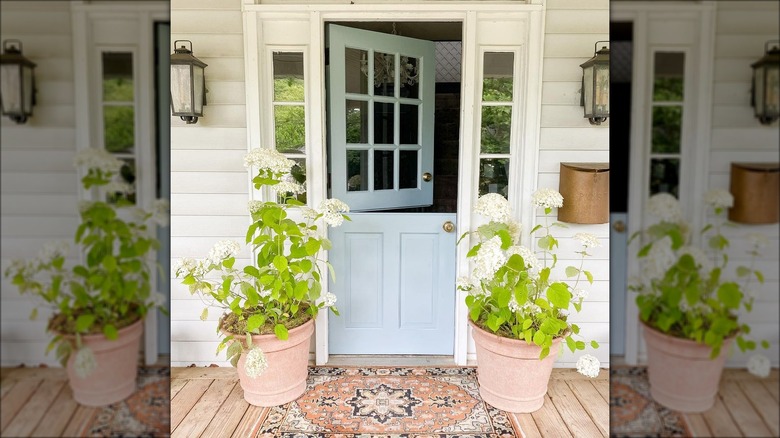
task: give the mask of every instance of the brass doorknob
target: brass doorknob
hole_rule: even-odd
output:
[[[430,182],[432,179],[432,174],[428,172],[425,172],[422,176],[423,181],[428,182]]]
[[[453,222],[449,221],[446,221],[443,225],[442,227],[445,232],[451,233],[455,230],[455,226]]]
[[[620,233],[624,232],[626,228],[626,224],[621,220],[619,220],[612,224],[614,230],[619,233]]]

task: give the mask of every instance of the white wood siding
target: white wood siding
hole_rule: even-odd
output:
[[[777,39],[780,32],[780,23],[777,18],[780,13],[780,2],[717,2],[714,66],[712,125],[712,147],[709,158],[708,187],[729,189],[730,162],[780,162],[780,130],[777,122],[769,126],[761,125],[754,115],[750,100],[752,70],[749,66],[764,55],[764,43],[768,40]],[[780,229],[777,224],[756,226],[739,226],[726,232],[731,241],[730,262],[733,271],[738,264],[748,264],[747,245],[744,238],[747,233],[759,232],[767,236],[767,247],[762,249],[764,256],[756,265],[766,277],[766,283],[755,290],[756,298],[754,309],[745,319],[752,327],[752,335],[757,339],[768,339],[771,345],[770,350],[757,349],[760,353],[768,355],[776,368],[780,362],[780,319],[778,304],[778,292],[780,285],[778,274]],[[735,348],[736,352],[726,363],[731,366],[743,366],[750,354],[743,354]]]
[[[172,120],[172,266],[185,256],[203,257],[215,241],[226,239],[242,241],[249,221],[245,206],[251,195],[249,181],[240,159],[249,147],[257,147],[270,140],[267,94],[262,91],[267,84],[245,84],[245,75],[255,67],[243,65],[245,61],[267,53],[245,53],[242,32],[256,29],[261,49],[271,46],[297,47],[313,57],[310,34],[317,26],[309,22],[310,15],[273,10],[274,19],[242,22],[241,2],[237,0],[216,2],[172,0],[172,39],[191,39],[195,56],[207,63],[206,79],[209,92],[205,115],[195,126]],[[591,126],[584,117],[579,102],[581,73],[580,64],[593,56],[594,42],[608,38],[608,2],[604,0],[578,1],[554,0],[545,13],[546,21],[543,65],[526,66],[530,69],[544,68],[543,85],[532,90],[541,94],[541,138],[529,146],[538,150],[538,162],[520,164],[525,169],[539,169],[529,180],[534,184],[516,195],[528,200],[535,186],[558,188],[559,161],[608,162],[608,122],[600,127]],[[198,320],[204,305],[173,277],[172,282],[171,365],[226,363],[223,355],[215,356],[218,337],[214,330],[219,311],[210,311],[208,323]],[[597,278],[583,312],[572,319],[581,323],[584,336],[603,344],[594,354],[605,364],[609,362],[608,325],[608,243],[609,227],[604,225],[574,226],[561,233],[563,252],[573,247],[572,234],[581,231],[591,232],[603,239],[603,247],[598,249],[589,266]],[[477,29],[491,29],[477,43],[475,50],[500,44],[522,44],[526,39],[518,35],[529,30],[526,18],[515,21],[500,14],[481,13],[476,15]],[[496,26],[504,26],[509,35],[516,35],[517,43],[494,39]],[[261,132],[247,132],[247,119],[259,110]],[[310,72],[317,66],[307,64],[307,85],[312,93],[318,93],[320,84],[312,84]],[[559,359],[558,366],[573,366],[575,357],[569,354]],[[244,89],[259,90],[256,100],[249,102]],[[469,341],[467,358],[474,359],[473,343]],[[472,71],[464,76],[474,79],[476,72]],[[268,71],[259,71],[259,77],[266,77]],[[261,62],[260,69],[269,68]]]
[[[35,72],[37,99],[32,116],[25,125],[17,125],[5,116],[0,122],[0,169],[2,173],[2,225],[0,233],[0,246],[2,250],[2,271],[6,269],[12,258],[35,256],[44,243],[59,240],[72,241],[73,233],[78,222],[77,199],[78,180],[71,161],[76,149],[75,136],[71,19],[69,3],[56,1],[48,2],[0,2],[2,40],[13,38],[22,40],[23,54],[37,64]],[[2,316],[0,346],[3,366],[44,364],[57,365],[55,354],[45,355],[45,348],[50,338],[45,331],[48,312],[40,312],[36,321],[30,321],[28,317],[36,302],[19,294],[17,289],[3,276],[2,281]]]

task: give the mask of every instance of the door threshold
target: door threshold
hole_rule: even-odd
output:
[[[413,367],[420,366],[455,366],[455,362],[453,357],[448,355],[330,355],[326,366],[377,366],[381,367],[388,366],[396,366],[400,367],[405,366]]]

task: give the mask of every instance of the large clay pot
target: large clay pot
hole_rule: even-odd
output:
[[[143,331],[143,318],[130,325],[118,330],[118,340],[108,340],[103,334],[81,336],[82,345],[91,349],[95,357],[96,367],[90,374],[83,378],[75,372],[74,367],[75,354],[71,354],[67,364],[67,372],[75,401],[86,406],[105,406],[125,399],[135,392],[139,357],[140,342]]]
[[[241,387],[244,391],[244,398],[249,404],[265,407],[278,406],[295,400],[305,392],[308,373],[308,365],[310,341],[315,329],[313,319],[300,326],[290,330],[288,339],[284,341],[278,339],[274,334],[262,335],[252,335],[253,344],[259,346],[265,354],[269,366],[260,376],[253,378],[246,375],[244,368],[246,352],[242,353],[237,364],[237,368]],[[245,342],[245,336],[234,335],[236,341]]]
[[[513,413],[528,413],[536,411],[542,407],[553,365],[560,348],[561,338],[554,339],[548,356],[541,360],[538,358],[542,349],[534,344],[529,345],[526,341],[501,337],[483,330],[470,321],[472,328],[472,335],[475,342],[477,354],[479,391],[483,400],[496,408]]]
[[[647,362],[651,396],[659,403],[669,408],[683,412],[702,412],[712,408],[719,388],[720,379],[729,349],[733,342],[733,337],[725,339],[719,356],[714,359],[710,359],[711,347],[694,341],[670,336],[643,324],[643,333],[647,348]]]

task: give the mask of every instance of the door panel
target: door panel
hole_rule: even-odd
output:
[[[425,206],[432,205],[433,178],[422,178],[423,173],[433,174],[433,135],[435,84],[435,46],[433,42],[333,25],[328,26],[330,59],[328,81],[329,95],[331,195],[348,203],[353,212]]]
[[[352,221],[329,231],[334,249],[330,253],[330,259],[335,271],[335,283],[331,283],[331,291],[337,295],[341,317],[329,317],[329,353],[334,354],[453,354],[454,335],[455,273],[455,233],[447,233],[441,227],[445,221],[455,221],[455,213],[382,213],[352,213]]]

